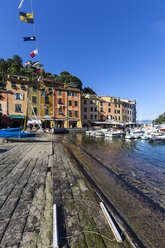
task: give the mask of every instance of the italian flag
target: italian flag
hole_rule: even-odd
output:
[[[39,54],[38,53],[38,49],[34,50],[34,51],[30,53],[30,55],[32,58],[36,56],[35,55]]]

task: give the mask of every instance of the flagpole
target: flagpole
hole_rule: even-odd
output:
[[[36,38],[36,42],[35,40],[36,44],[36,48],[38,51],[38,46],[36,33],[35,20],[33,23],[34,35]],[[31,1],[31,11],[33,15],[33,19],[34,18],[33,9],[33,5],[32,0]],[[38,59],[39,57],[39,51],[37,55],[38,55]],[[40,60],[40,59],[39,58],[39,60]]]

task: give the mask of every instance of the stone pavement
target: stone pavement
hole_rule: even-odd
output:
[[[73,247],[77,248],[86,247],[92,248],[111,247],[130,247],[126,240],[122,245],[117,243],[114,238],[99,206],[99,201],[93,190],[89,184],[79,171],[77,166],[63,146],[62,142],[62,136],[54,136],[47,134],[36,138],[33,143],[8,143],[6,144],[0,143],[0,248],[10,247],[15,248],[33,248],[38,247],[42,248],[52,247],[52,209],[53,203],[57,203],[58,212],[59,247]]]

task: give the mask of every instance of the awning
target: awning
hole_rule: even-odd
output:
[[[20,119],[21,118],[25,118],[25,116],[7,116],[10,118],[15,118]]]
[[[78,119],[68,119],[68,120],[73,122],[74,121],[78,121]]]
[[[33,119],[29,119],[27,123],[28,124],[41,124],[41,121],[39,120]]]
[[[45,121],[49,120],[47,121],[54,121],[54,118],[48,117],[42,117],[41,120]]]
[[[56,118],[55,117],[55,121],[65,121],[67,119],[63,118],[64,119],[60,118],[62,119],[58,118],[60,119]]]

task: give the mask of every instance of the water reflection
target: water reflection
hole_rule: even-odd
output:
[[[127,140],[115,138],[111,138],[88,136],[80,134],[73,134],[69,136],[77,145],[83,147],[89,153],[100,161],[106,166],[122,177],[130,183],[142,191],[163,207],[165,207],[165,144],[159,144],[150,143],[146,141],[138,140]]]

